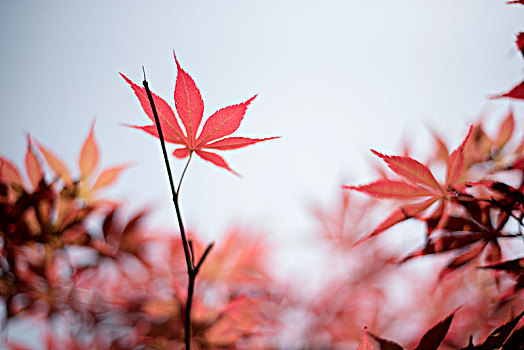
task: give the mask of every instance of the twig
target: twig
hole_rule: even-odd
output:
[[[191,151],[189,155],[189,158],[184,168],[178,185],[177,190],[177,196],[180,192],[181,185],[187,170],[190,162],[192,158],[193,151]]]
[[[178,222],[186,261],[188,277],[188,289],[185,314],[185,346],[186,350],[190,350],[191,334],[191,309],[196,277],[204,261],[215,243],[212,243],[207,247],[202,257],[195,267],[195,259],[192,241],[188,241],[186,236],[178,201],[178,193],[184,176],[191,159],[192,151],[183,171],[177,190],[175,188],[170,166],[165,145],[164,137],[162,131],[157,111],[154,102],[146,77],[144,67],[142,67],[144,75],[143,85],[145,89],[152,109],[162,149],[165,164],[168,175],[172,196]]]

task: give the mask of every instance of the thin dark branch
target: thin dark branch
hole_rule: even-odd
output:
[[[214,245],[214,242],[212,242],[212,243],[208,245],[205,251],[200,260],[197,264],[195,269],[197,273],[201,267],[204,261],[210,252]]]
[[[186,304],[185,317],[185,350],[191,350],[190,342],[191,344],[191,310],[196,276],[195,270],[190,270],[193,271],[188,274],[189,279],[188,286],[188,292]]]
[[[191,350],[191,309],[196,275],[196,271],[194,267],[192,258],[189,251],[189,246],[185,232],[178,201],[178,194],[174,187],[174,183],[165,145],[164,137],[162,131],[158,115],[148,83],[145,76],[145,70],[143,67],[144,75],[143,85],[146,91],[153,113],[160,141],[170,185],[172,196],[180,231],[186,262],[189,281],[188,286],[188,293],[186,302],[185,319],[185,350]]]
[[[160,141],[167,172],[171,189],[173,202],[175,207],[177,217],[185,255],[188,270],[188,274],[190,274],[192,267],[191,259],[189,253],[187,240],[183,223],[179,207],[178,199],[178,195],[175,189],[174,184],[173,178],[165,145],[165,142],[158,115],[154,102],[147,80],[145,80],[145,68],[144,71],[144,76],[143,85],[145,89],[148,96],[149,101],[151,105]]]
[[[190,238],[188,241],[190,253],[190,255],[193,269],[195,265],[194,263],[195,261],[194,249],[193,244],[193,242]]]

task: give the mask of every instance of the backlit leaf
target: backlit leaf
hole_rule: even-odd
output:
[[[494,141],[499,149],[503,148],[510,139],[512,135],[514,130],[514,126],[515,122],[512,107],[511,106],[507,116],[501,124],[499,128],[497,136]]]
[[[38,148],[43,155],[48,165],[52,169],[56,176],[60,177],[62,179],[67,183],[71,183],[71,176],[68,169],[60,159],[60,158],[50,151],[41,145],[42,144],[37,143]]]
[[[374,333],[369,332],[369,335],[378,342],[380,346],[380,350],[403,350],[402,346],[392,341],[384,339],[373,334]]]
[[[26,171],[31,184],[32,184],[33,190],[37,188],[39,183],[42,179],[44,175],[40,164],[37,158],[32,149],[32,144],[29,135],[27,137],[27,142],[28,142],[25,160]]]
[[[18,169],[13,163],[2,157],[0,157],[0,178],[6,179],[6,183],[17,185],[23,187],[24,185],[23,180]]]
[[[205,123],[198,137],[197,133],[203,117],[204,107],[200,92],[193,79],[180,65],[175,55],[175,60],[177,68],[177,76],[174,95],[175,106],[186,132],[182,132],[172,109],[164,100],[153,94],[153,99],[158,112],[163,135],[166,142],[183,145],[183,148],[176,149],[173,153],[178,159],[186,158],[194,151],[198,156],[238,175],[230,168],[222,157],[214,153],[203,151],[204,149],[225,150],[237,149],[260,142],[276,138],[272,137],[259,139],[254,139],[242,137],[236,137],[222,138],[235,132],[243,119],[248,106],[257,95],[242,103],[220,109],[209,117]],[[154,122],[153,113],[144,88],[139,87],[122,74],[121,75],[134,91],[148,117]],[[159,137],[155,124],[144,126],[130,126],[144,131],[155,137]]]
[[[421,339],[415,350],[437,350],[440,344],[446,335],[448,331],[451,324],[453,318],[458,308],[450,314],[450,315],[427,331]]]
[[[434,203],[439,199],[434,198],[430,198],[424,201],[406,205],[401,207],[397,209],[392,213],[383,221],[369,234],[355,243],[358,244],[366,240],[379,234],[388,229],[396,224],[408,219],[415,217],[431,206]]]
[[[506,98],[524,99],[524,81],[517,85],[509,91],[508,92],[497,95],[492,96],[489,98],[493,99],[502,98],[508,97]]]
[[[384,160],[390,169],[410,182],[428,187],[441,192],[441,187],[438,183],[429,169],[423,164],[412,158],[404,156],[388,156],[375,151],[371,150],[374,154]]]
[[[272,137],[260,139],[254,139],[242,137],[231,137],[229,138],[225,138],[221,140],[216,141],[206,145],[206,148],[221,150],[228,150],[240,148],[260,142],[273,139],[280,138],[278,137]]]
[[[509,336],[524,314],[524,311],[510,321],[501,326],[500,326],[493,331],[480,346],[475,347],[480,350],[497,349],[501,347]]]
[[[81,151],[78,162],[81,173],[82,179],[88,178],[98,164],[99,160],[99,152],[95,137],[94,136],[94,123],[93,121],[89,134],[85,140],[83,145]]]
[[[373,348],[369,340],[367,329],[364,329],[364,331],[362,339],[357,350],[373,350]]]
[[[422,196],[433,196],[434,193],[425,188],[407,183],[403,181],[399,181],[383,179],[369,184],[357,186],[343,186],[343,188],[360,191],[377,198],[394,198],[403,199],[414,198]]]
[[[214,153],[204,151],[200,150],[197,150],[196,153],[198,155],[203,159],[208,161],[218,166],[226,169],[230,171],[234,174],[238,176],[240,175],[229,167],[229,166],[222,157]]]
[[[117,166],[119,167],[114,167],[103,171],[99,176],[91,189],[93,191],[103,188],[110,185],[118,179],[122,172],[124,170],[128,167],[126,166]]]
[[[204,107],[200,92],[191,76],[182,69],[173,51],[173,53],[177,67],[177,76],[174,93],[175,107],[187,133],[190,148],[194,148],[197,131],[203,117]]]
[[[197,147],[229,135],[236,131],[240,125],[248,106],[256,97],[256,95],[245,102],[239,104],[226,107],[219,110],[209,117],[205,123],[201,133],[196,143]]]
[[[448,159],[447,168],[446,183],[446,187],[448,187],[456,184],[461,178],[464,166],[464,151],[467,140],[468,141],[469,137],[472,133],[473,127],[471,126],[466,137],[459,147],[454,151],[451,154]]]

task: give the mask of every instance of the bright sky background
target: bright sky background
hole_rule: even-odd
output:
[[[173,92],[176,72],[171,50],[175,49],[181,65],[193,77],[202,92],[206,117],[218,109],[258,94],[237,134],[250,137],[282,136],[283,138],[240,150],[221,153],[232,167],[243,175],[241,179],[198,158],[192,162],[181,192],[183,214],[187,224],[209,239],[217,239],[231,223],[242,222],[266,232],[286,246],[301,241],[315,229],[307,208],[313,202],[335,205],[336,193],[344,182],[361,183],[371,180],[369,147],[388,153],[399,152],[403,138],[418,146],[415,153],[426,156],[430,138],[425,126],[430,126],[458,144],[469,123],[484,107],[502,114],[509,102],[487,102],[487,95],[505,91],[520,81],[523,65],[514,48],[514,35],[524,28],[524,7],[505,5],[505,0],[375,1],[217,1],[4,1],[0,3],[0,82],[0,152],[22,166],[26,145],[24,136],[26,132],[60,155],[74,170],[82,142],[94,118],[104,166],[134,163],[111,193],[125,199],[128,213],[150,204],[154,210],[150,225],[163,228],[176,227],[164,166],[158,141],[142,132],[123,127],[121,123],[149,124],[129,86],[117,75],[122,72],[139,84],[142,79],[141,65],[145,65],[151,88],[174,107]],[[173,160],[174,171],[179,175],[184,162]]]

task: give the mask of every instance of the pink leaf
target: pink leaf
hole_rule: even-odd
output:
[[[436,194],[428,190],[428,189],[401,181],[382,179],[369,184],[357,186],[343,186],[343,188],[360,191],[374,197],[381,198],[404,198],[404,199],[422,196],[433,196]]]
[[[223,108],[219,110],[209,117],[204,126],[201,133],[196,142],[197,148],[201,148],[210,142],[231,134],[238,129],[248,106],[256,97],[256,95],[250,99],[243,103]]]
[[[37,158],[32,149],[30,136],[28,134],[27,138],[28,142],[27,150],[25,158],[26,171],[29,179],[32,185],[33,189],[37,188],[39,183],[42,179],[44,175],[40,164]]]
[[[376,155],[385,161],[390,169],[407,180],[413,183],[426,186],[441,192],[441,187],[436,180],[429,169],[423,164],[412,158],[404,156],[388,156],[372,150],[371,151]]]
[[[191,151],[186,147],[187,148],[176,149],[174,150],[173,155],[178,158],[181,159],[188,157]]]
[[[185,137],[183,132],[180,127],[172,109],[165,100],[153,93],[152,92],[153,99],[158,115],[163,134],[175,135],[179,139],[175,142],[184,144]],[[156,128],[155,120],[147,94],[144,88],[135,84],[124,75],[121,72],[120,74],[131,87],[135,93],[143,109],[149,118],[153,123],[152,127]]]
[[[38,148],[43,155],[48,165],[52,169],[56,176],[61,178],[64,182],[69,183],[71,182],[71,176],[69,171],[62,161],[55,154],[44,147],[41,144],[37,143]]]
[[[503,148],[510,139],[513,134],[514,130],[514,126],[515,122],[512,108],[510,107],[509,111],[506,117],[500,126],[497,136],[494,142],[499,149]]]
[[[118,179],[121,174],[121,172],[127,168],[127,166],[117,166],[103,171],[97,179],[91,190],[93,191],[96,190],[106,187],[110,185]]]
[[[13,163],[2,157],[0,157],[0,178],[5,179],[8,184],[13,184],[21,187],[25,186],[23,180],[17,167]]]
[[[473,130],[473,126],[470,126],[467,136],[461,144],[456,150],[452,152],[448,159],[447,165],[446,188],[453,185],[456,185],[460,179],[462,175],[464,164],[464,151],[466,143]]]
[[[355,245],[360,243],[383,232],[396,224],[406,220],[417,216],[430,206],[437,201],[437,198],[430,198],[424,201],[406,205],[399,208],[392,213],[383,221],[369,234],[355,243]]]
[[[174,134],[170,128],[165,128],[167,129],[162,128],[162,132],[164,137],[165,142],[167,142],[185,145],[185,141],[179,138],[178,135]],[[156,125],[139,126],[124,124],[124,126],[125,126],[141,130],[157,138],[159,138],[159,137]]]
[[[93,171],[98,164],[99,160],[99,152],[97,144],[94,135],[94,121],[89,132],[89,134],[85,140],[83,145],[81,151],[78,162],[81,173],[83,179],[87,178]]]
[[[227,164],[223,158],[213,153],[202,151],[203,149],[228,150],[241,148],[256,143],[276,138],[274,137],[259,139],[252,139],[244,137],[232,137],[220,139],[231,134],[237,130],[243,118],[248,106],[256,96],[243,103],[221,109],[208,118],[202,129],[200,136],[195,138],[203,116],[204,107],[200,92],[190,75],[183,70],[175,56],[178,74],[174,92],[175,106],[186,131],[186,135],[182,132],[173,111],[165,101],[153,94],[153,98],[158,111],[165,141],[186,146],[185,148],[176,149],[173,153],[177,158],[185,158],[193,151],[201,151],[200,156],[216,165],[227,169],[236,174]],[[150,119],[154,120],[152,110],[145,89],[137,86],[121,74],[124,79],[129,83],[137,96],[144,110]],[[141,126],[126,125],[144,131],[155,137],[159,137],[155,125]]]
[[[369,340],[367,329],[364,329],[364,331],[362,339],[357,350],[373,350],[373,348]]]
[[[256,143],[273,139],[280,138],[278,137],[273,137],[258,139],[254,139],[242,137],[229,137],[231,138],[226,138],[212,143],[205,146],[205,148],[208,148],[220,150],[228,150],[242,148]]]
[[[182,69],[173,51],[173,53],[177,67],[177,76],[174,94],[175,106],[179,116],[186,130],[189,141],[189,146],[193,149],[197,131],[203,116],[204,107],[200,92],[191,76]]]
[[[239,176],[239,174],[230,168],[223,158],[218,155],[214,153],[204,151],[200,150],[195,151],[201,158],[214,164],[218,166],[226,169],[230,171],[234,174],[238,176]]]

